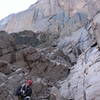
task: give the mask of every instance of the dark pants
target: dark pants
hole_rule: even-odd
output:
[[[24,98],[22,96],[18,96],[18,100],[24,100]]]
[[[18,100],[30,100],[30,97],[28,96],[24,97],[20,96],[18,96]]]

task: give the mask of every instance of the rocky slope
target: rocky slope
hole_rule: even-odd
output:
[[[17,86],[21,83],[25,82],[26,79],[31,79],[34,81],[33,84],[33,97],[31,97],[35,100],[49,100],[45,98],[50,98],[50,88],[59,80],[61,80],[68,76],[69,68],[71,65],[71,63],[70,62],[66,60],[66,64],[61,63],[55,60],[55,61],[50,59],[48,55],[47,57],[45,52],[45,55],[38,47],[37,49],[32,47],[35,42],[37,42],[34,40],[30,42],[33,42],[28,44],[24,43],[20,42],[20,44],[16,41],[21,40],[15,35],[18,33],[14,33],[10,35],[3,31],[1,31],[0,34],[0,100],[5,100],[5,96],[6,98],[6,100],[14,100],[18,99],[14,96],[14,92]],[[32,32],[28,31],[25,31],[21,32],[20,36],[23,36],[22,33],[24,34],[24,42],[26,38],[33,38],[29,36],[32,35],[36,35]],[[65,59],[60,56],[61,54],[57,56],[61,57],[63,59]],[[28,32],[27,33],[27,34],[24,33]]]
[[[99,27],[100,27],[100,0],[38,0],[38,2],[25,11],[15,14],[11,15],[4,19],[0,21],[0,30],[5,30],[0,32],[0,96],[0,100],[5,100],[5,97],[7,98],[6,100],[17,100],[13,93],[17,85],[21,84],[27,79],[33,79],[33,87],[32,85],[33,92],[32,99],[37,100],[100,100],[100,90],[99,85],[100,83],[99,78],[100,74],[99,70],[100,62],[100,31]]]
[[[91,48],[87,49],[82,55],[80,55],[76,65],[72,67],[74,68],[72,69],[70,74],[66,80],[62,84],[60,89],[61,93],[65,98],[69,98],[68,100],[70,99],[75,100],[99,100],[100,98],[100,91],[99,93],[100,89],[99,87],[100,81],[99,79],[100,75],[99,68],[100,64],[100,60],[99,62],[100,57],[100,53],[97,48],[95,48],[89,49]]]

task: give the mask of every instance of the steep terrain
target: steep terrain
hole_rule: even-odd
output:
[[[35,42],[34,37],[35,33],[34,33],[31,31],[27,31],[21,32],[20,36],[22,35],[25,43],[20,42],[20,44],[16,41],[20,40],[16,34],[18,33],[14,33],[10,35],[3,31],[1,31],[0,34],[0,72],[0,100],[6,99],[5,98],[6,96],[7,100],[15,100],[14,92],[19,83],[26,81],[24,80],[28,79],[32,79],[33,81],[33,97],[31,97],[35,100],[40,100],[44,98],[44,99],[50,96],[49,93],[51,87],[59,80],[63,79],[68,76],[68,71],[71,64],[70,62],[66,60],[66,64],[60,63],[60,62],[49,59],[49,57],[46,57],[46,53],[41,53],[44,51],[39,50],[39,48],[37,48],[37,49],[32,47]],[[31,43],[27,44],[26,45],[26,41],[28,37],[30,41],[30,38],[32,38],[33,35],[33,41],[31,40]],[[57,56],[60,57],[61,54]],[[27,34],[24,33],[28,32],[27,33]],[[24,35],[21,34],[23,33]],[[31,37],[30,36],[31,33]]]
[[[66,33],[66,29],[67,27],[70,31],[74,31],[76,30],[87,22],[87,19],[91,20],[90,19],[97,14],[100,9],[99,10],[100,1],[98,0],[39,0],[37,3],[31,6],[30,7],[30,8],[25,11],[15,14],[13,14],[9,16],[2,20],[1,19],[0,29],[9,32],[17,32],[25,30],[33,30],[35,32],[40,31],[44,32],[57,33]],[[73,27],[73,29],[69,29],[72,27]],[[69,33],[68,31],[67,35]]]
[[[99,4],[100,6],[100,0],[38,0],[38,2],[31,6],[25,11],[15,14],[9,16],[0,21],[0,30],[2,30],[0,33],[0,100],[18,100],[14,95],[15,87],[22,83],[27,79],[33,79],[33,87],[32,85],[33,92],[32,99],[35,100],[100,100],[100,78],[99,80],[100,72],[99,68],[100,64],[100,9]]]

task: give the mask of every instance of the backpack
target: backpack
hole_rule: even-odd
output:
[[[26,96],[27,88],[27,87],[24,83],[21,87],[20,85],[16,90],[15,95],[18,96]]]

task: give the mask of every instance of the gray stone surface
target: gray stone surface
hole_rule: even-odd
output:
[[[99,93],[100,95],[99,91],[100,91],[99,85],[100,83],[99,79],[100,75],[99,69],[100,61],[99,62],[100,57],[100,53],[97,48],[90,48],[88,49],[80,55],[76,65],[74,66],[73,67],[69,76],[61,85],[60,91],[63,96],[68,99],[69,98],[76,100],[99,100],[100,98]]]
[[[100,44],[100,4],[100,0],[39,0],[37,3],[29,7],[29,9],[19,13],[11,15],[0,21],[0,30],[4,30],[8,32],[1,31],[0,34],[0,100],[13,100],[17,100],[17,97],[14,96],[14,92],[17,86],[23,83],[28,79],[32,79],[33,81],[32,89],[33,89],[32,99],[35,100],[100,100],[100,70],[99,65],[100,67],[100,50],[99,52]],[[30,31],[24,31],[26,30],[32,30]],[[18,32],[13,34],[12,32]],[[7,33],[12,33],[10,35]]]
[[[56,0],[39,0],[38,2],[30,7],[25,11],[15,14],[9,16],[4,19],[0,22],[0,29],[11,33],[12,32],[17,32],[25,30],[33,30],[35,32],[40,31],[45,32],[47,31],[53,33],[58,33],[62,31],[63,34],[67,33],[68,34],[70,33],[68,32],[75,30],[83,25],[88,21],[85,20],[90,19],[98,12],[100,3],[99,0],[94,1],[94,0],[75,0]],[[68,27],[68,30],[65,29]],[[93,8],[94,5],[94,10]]]

